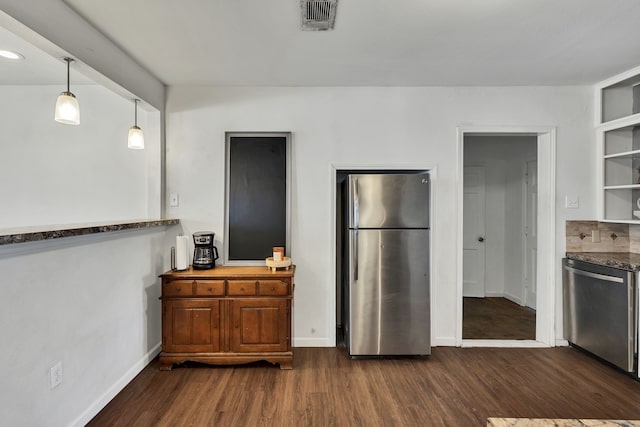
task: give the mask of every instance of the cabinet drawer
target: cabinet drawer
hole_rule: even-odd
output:
[[[189,280],[176,280],[168,283],[163,283],[162,296],[192,296],[193,281]]]
[[[288,283],[284,281],[276,280],[261,280],[258,285],[260,295],[273,295],[277,296],[288,295],[289,293]]]
[[[206,281],[195,281],[195,295],[200,296],[224,296],[224,280],[210,280]]]
[[[227,294],[230,296],[235,296],[256,295],[256,287],[257,281],[253,280],[228,280],[228,289]]]

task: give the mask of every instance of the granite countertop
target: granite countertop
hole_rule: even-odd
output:
[[[579,426],[602,427],[640,427],[640,421],[636,420],[620,420],[586,419],[554,419],[532,418],[488,418],[487,423],[487,427],[572,427]]]
[[[625,252],[567,252],[566,257],[570,259],[581,261],[590,262],[596,264],[614,267],[634,271],[640,271],[640,254]]]
[[[178,224],[179,219],[158,219],[156,220],[134,220],[126,222],[112,222],[77,224],[26,227],[15,229],[0,229],[0,245],[6,245],[20,243],[54,239],[92,234],[118,231],[139,229]]]

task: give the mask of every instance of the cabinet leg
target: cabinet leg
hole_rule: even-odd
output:
[[[280,362],[279,365],[281,370],[291,370],[292,368],[292,361],[288,361],[286,362]]]
[[[171,363],[163,362],[161,359],[159,370],[164,371],[171,371],[173,366],[173,364]]]

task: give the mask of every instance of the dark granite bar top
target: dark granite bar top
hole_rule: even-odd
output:
[[[640,254],[625,252],[567,252],[566,257],[570,259],[587,262],[634,271],[640,271]]]
[[[155,220],[137,220],[126,222],[122,222],[75,224],[48,226],[27,227],[16,229],[0,229],[0,245],[6,245],[19,243],[30,242],[101,233],[117,231],[139,229],[178,224],[179,219],[159,219]]]
[[[518,418],[488,418],[487,423],[487,427],[575,427],[585,426],[596,427],[633,427],[640,426],[640,421],[636,420],[616,420],[594,419],[552,419]]]

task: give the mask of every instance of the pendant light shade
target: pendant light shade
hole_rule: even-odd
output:
[[[70,69],[70,63],[74,61],[72,58],[67,57],[63,59],[67,62],[67,90],[58,96],[55,109],[55,120],[60,123],[74,125],[80,125],[80,115],[78,102],[74,94],[70,92],[70,77],[69,73]]]
[[[141,128],[137,126],[137,105],[139,101],[138,99],[134,99],[135,104],[134,109],[135,118],[134,125],[129,129],[128,138],[128,148],[133,149],[144,149],[144,137]]]

